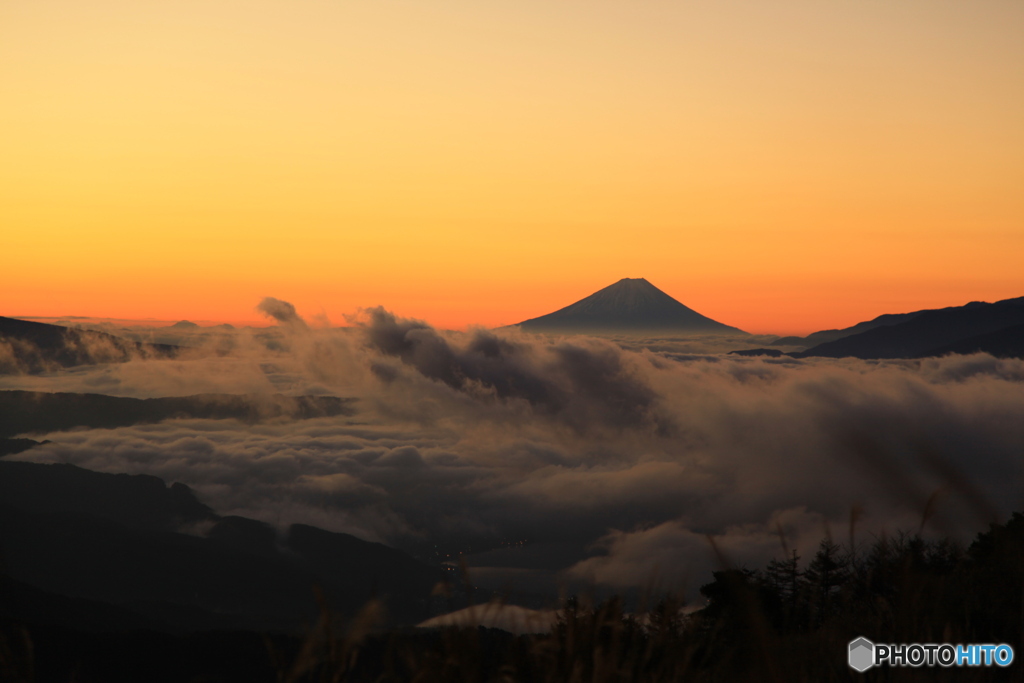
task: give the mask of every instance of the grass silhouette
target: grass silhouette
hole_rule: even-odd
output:
[[[723,566],[701,590],[705,605],[694,612],[680,596],[662,594],[645,606],[628,611],[618,596],[596,603],[575,595],[563,600],[553,622],[537,623],[537,633],[518,635],[481,625],[503,604],[496,601],[476,606],[477,622],[429,629],[380,630],[383,606],[374,600],[348,620],[332,613],[319,591],[320,617],[304,636],[207,633],[178,638],[176,651],[158,639],[137,634],[88,634],[9,624],[0,636],[0,682],[140,680],[125,667],[126,657],[151,667],[147,681],[275,681],[279,683],[316,682],[587,683],[697,681],[1024,681],[1024,668],[1018,661],[1009,667],[876,668],[860,675],[846,666],[846,645],[859,635],[882,643],[1020,643],[1024,621],[1024,515],[1016,513],[1004,524],[993,524],[966,548],[944,540],[927,540],[914,531],[879,537],[855,547],[823,539],[815,555],[805,561],[790,550],[761,568]],[[46,659],[63,647],[77,649],[85,664],[62,669]],[[103,647],[123,654],[89,665],[88,659]],[[193,663],[176,667],[160,658],[170,652]]]
[[[926,540],[918,533],[905,532],[877,538],[862,547],[844,546],[823,538],[814,556],[804,563],[794,552],[759,569],[723,567],[701,590],[707,606],[688,613],[680,596],[662,595],[649,609],[627,612],[617,596],[594,605],[573,596],[565,601],[550,632],[518,636],[472,624],[446,627],[426,632],[406,631],[374,635],[372,604],[340,636],[331,630],[327,612],[308,636],[297,659],[282,674],[281,681],[401,681],[583,683],[695,681],[991,681],[1024,680],[1023,667],[919,668],[878,668],[859,675],[846,665],[846,645],[859,635],[883,643],[1020,643],[1024,618],[1024,515],[1016,514],[1006,524],[994,524],[965,549],[945,540]]]

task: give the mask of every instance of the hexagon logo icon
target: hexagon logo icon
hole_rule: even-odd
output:
[[[859,672],[863,672],[872,667],[874,663],[874,644],[862,636],[849,643],[848,660],[850,667]]]

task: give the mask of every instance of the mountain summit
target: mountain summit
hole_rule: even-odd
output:
[[[745,334],[740,330],[708,318],[687,307],[642,278],[625,278],[569,306],[549,314],[521,322],[518,326],[529,332],[588,333],[718,333]]]

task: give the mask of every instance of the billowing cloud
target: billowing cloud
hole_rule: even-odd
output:
[[[277,299],[273,297],[265,297],[257,306],[258,311],[284,325],[306,329],[306,322],[298,315],[294,305],[288,302]]]
[[[482,400],[488,398],[524,401],[535,413],[555,416],[579,429],[592,428],[597,425],[667,428],[667,417],[655,409],[656,394],[645,381],[633,355],[606,341],[582,338],[569,342],[538,344],[535,339],[510,334],[502,336],[477,328],[456,341],[418,321],[402,320],[381,308],[367,310],[368,321],[361,323],[369,347],[388,358],[396,358],[422,376]],[[396,375],[393,365],[377,362],[370,367],[383,381],[393,381]]]
[[[577,563],[566,574],[593,584],[629,589],[639,586],[657,586],[691,594],[715,570],[724,567],[755,567],[763,565],[767,559],[784,555],[786,550],[797,550],[799,556],[806,558],[812,554],[818,542],[827,532],[825,518],[802,508],[775,512],[765,523],[737,524],[713,533],[699,534],[681,520],[668,521],[649,528],[632,531],[612,530],[594,544],[603,552]]]
[[[358,415],[251,426],[231,421],[175,420],[153,425],[41,435],[53,442],[15,457],[43,462],[70,462],[101,471],[147,473],[188,484],[219,513],[252,516],[277,525],[305,522],[410,549],[422,556],[463,552],[496,576],[538,573],[615,587],[649,580],[698,586],[721,559],[754,565],[780,553],[782,540],[806,554],[827,531],[846,541],[851,510],[860,510],[856,537],[919,526],[927,509],[927,529],[967,538],[993,516],[1024,508],[1024,419],[1024,362],[979,355],[908,361],[761,359],[626,349],[602,339],[537,337],[513,331],[444,332],[370,308],[353,328],[317,330],[284,324],[273,338],[236,330],[230,353],[182,361],[135,360],[124,364],[64,371],[43,377],[5,378],[0,386],[94,391],[145,396],[221,391],[335,394],[360,398]],[[282,306],[285,321],[295,310]]]

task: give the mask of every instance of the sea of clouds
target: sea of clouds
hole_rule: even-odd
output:
[[[378,308],[362,311],[346,329],[308,325],[287,302],[267,298],[260,309],[279,323],[272,330],[217,330],[204,337],[189,331],[192,351],[176,360],[139,360],[31,375],[0,376],[0,389],[89,392],[142,398],[210,392],[336,395],[357,398],[357,415],[250,425],[228,420],[177,420],[117,429],[86,429],[32,436],[52,442],[14,457],[37,462],[66,462],[104,472],[146,473],[189,485],[216,512],[258,518],[281,527],[298,521],[407,549],[423,557],[465,554],[480,581],[541,587],[571,581],[617,590],[652,583],[693,591],[720,564],[756,566],[792,547],[807,557],[825,534],[854,545],[902,529],[969,539],[988,523],[1024,506],[1024,361],[979,355],[908,361],[749,358],[697,352],[700,340],[678,340],[685,353],[672,353],[671,343],[623,345],[597,338],[534,336],[516,330],[445,332]]]

